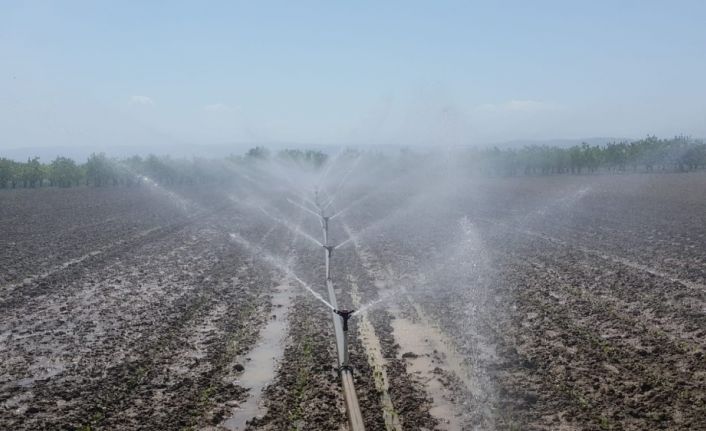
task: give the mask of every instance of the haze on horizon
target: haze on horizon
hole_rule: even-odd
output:
[[[566,2],[354,2],[177,2],[7,1],[0,9],[0,151],[22,147],[171,145],[290,142],[307,144],[480,145],[511,140],[576,139],[594,136],[629,137],[686,135],[706,137],[706,48],[706,2],[682,1]]]

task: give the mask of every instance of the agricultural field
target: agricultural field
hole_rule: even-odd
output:
[[[706,177],[704,173],[471,177],[431,169],[395,174],[354,167],[344,176],[333,170],[321,193],[332,200],[330,227],[333,244],[344,243],[332,253],[331,272],[339,305],[359,310],[351,321],[349,347],[360,408],[367,430],[587,430],[706,429]],[[306,174],[287,182],[271,173],[226,185],[141,186],[0,191],[0,429],[76,429],[335,430],[348,428],[330,311],[311,291],[326,297],[321,229],[300,193],[311,192]]]

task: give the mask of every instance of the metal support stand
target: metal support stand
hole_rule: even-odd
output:
[[[324,245],[323,248],[326,249],[329,260],[331,258],[333,251],[335,248],[335,246],[328,245]]]
[[[343,358],[340,365],[340,369],[351,369],[349,362],[349,357],[347,337],[348,337],[348,322],[350,318],[354,312],[354,310],[340,310],[336,309],[332,311],[341,317],[342,321],[343,340],[342,344],[343,348]]]
[[[325,216],[325,209],[334,201],[330,200],[325,206],[321,202],[318,187],[314,191],[314,205],[318,212],[292,201],[288,199],[288,201],[315,216],[319,217],[323,236],[323,247],[325,251],[325,278],[329,301],[333,309],[332,316],[336,340],[338,355],[339,374],[341,378],[344,399],[349,422],[349,431],[364,431],[364,425],[353,380],[352,368],[349,361],[348,343],[347,339],[348,333],[348,322],[354,312],[354,310],[338,309],[331,273],[330,264],[333,250],[337,247],[329,244],[329,223],[331,216]]]
[[[330,304],[335,308],[332,314],[338,353],[339,372],[341,379],[345,404],[349,422],[349,431],[365,431],[363,420],[354,386],[352,369],[350,365],[347,339],[348,333],[348,321],[353,314],[353,310],[338,309],[330,268],[331,259],[335,246],[329,244],[329,234],[328,230],[330,217],[324,215],[324,210],[319,201],[319,194],[317,189],[315,195],[316,206],[319,211],[324,242],[325,258],[326,283]]]

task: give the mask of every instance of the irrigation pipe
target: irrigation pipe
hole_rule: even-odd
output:
[[[324,216],[325,207],[322,207],[316,198],[317,208],[321,214],[316,214],[312,211],[307,211],[317,216],[321,224],[324,243],[326,285],[329,298],[329,304],[333,307],[332,314],[338,357],[339,372],[342,384],[344,401],[348,418],[350,431],[364,431],[364,424],[354,384],[352,369],[349,363],[349,359],[347,339],[348,331],[348,322],[355,312],[351,310],[343,310],[338,307],[331,275],[331,259],[333,251],[336,247],[329,244],[329,234],[328,230],[330,217]],[[305,208],[288,199],[289,202],[303,209]]]

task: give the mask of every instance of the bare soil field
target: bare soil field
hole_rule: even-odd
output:
[[[706,288],[704,281],[706,250],[706,176],[694,175],[567,177],[482,180],[468,186],[463,194],[450,189],[440,190],[431,201],[408,199],[406,211],[396,216],[400,222],[376,231],[365,248],[389,285],[407,286],[403,305],[380,312],[382,321],[392,318],[422,322],[421,328],[436,325],[449,338],[436,379],[448,389],[442,397],[453,405],[460,419],[438,427],[448,429],[706,429]],[[432,377],[422,375],[428,392],[436,389]],[[413,369],[418,359],[407,359],[407,369]],[[449,382],[445,372],[453,371],[456,382]],[[362,222],[358,230],[375,219]]]
[[[351,357],[366,430],[501,430],[706,429],[706,177],[702,174],[666,174],[477,179],[428,182],[422,179],[390,183],[372,191],[354,181],[335,203],[336,209],[358,202],[331,223],[335,242],[354,239],[333,254],[333,278],[339,304],[363,310],[352,322]],[[259,199],[268,216],[252,202],[258,190],[225,192],[193,186],[168,191],[149,187],[3,191],[0,198],[0,429],[201,429],[324,430],[347,429],[330,314],[293,277],[324,293],[323,250],[297,232],[320,233],[316,220],[287,202],[285,192],[262,192]]]

